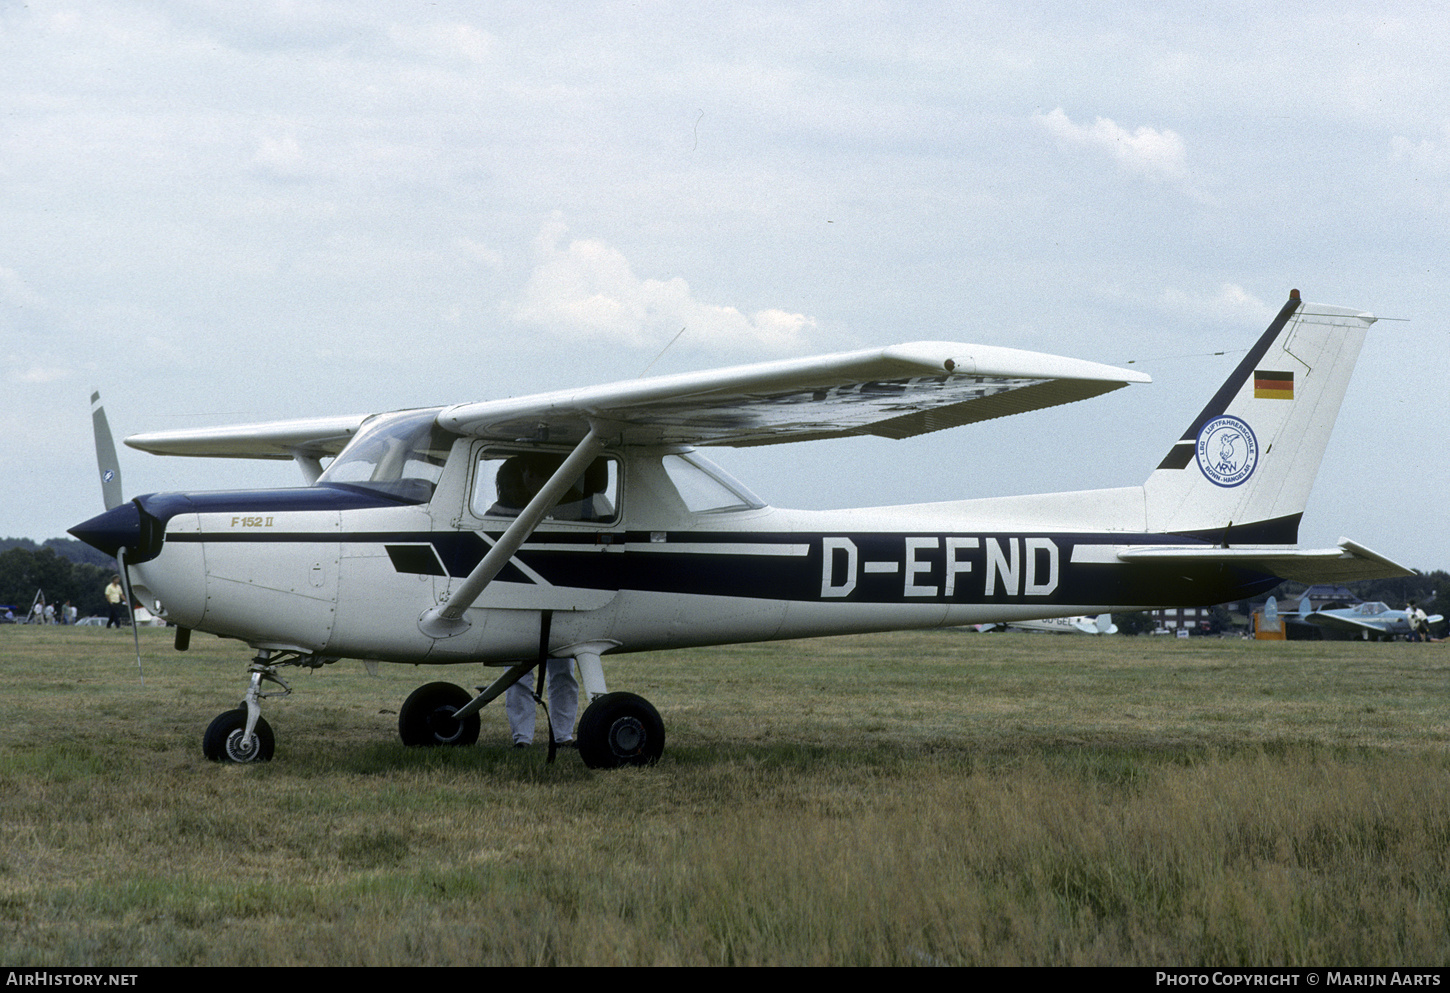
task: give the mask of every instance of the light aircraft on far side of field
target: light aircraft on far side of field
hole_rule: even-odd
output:
[[[478,693],[441,681],[422,686],[400,707],[400,737],[412,745],[470,744],[478,739],[479,710],[547,658],[574,660],[590,702],[578,726],[579,753],[591,768],[653,763],[662,754],[665,727],[655,708],[636,694],[607,691],[602,660],[609,655],[690,646],[1214,604],[1263,594],[1283,580],[1330,581],[1409,574],[1407,569],[1346,539],[1330,550],[1297,550],[1297,526],[1372,315],[1302,302],[1296,290],[1258,341],[1142,485],[1112,489],[831,511],[770,508],[696,450],[866,435],[902,438],[1097,396],[1149,377],[1096,363],[992,346],[926,342],[418,410],[145,434],[126,444],[156,454],[296,460],[309,486],[251,491],[158,493],[121,501],[117,461],[97,398],[92,399],[107,511],[70,532],[116,558],[139,599],[178,627],[177,648],[196,630],[242,641],[256,649],[244,706],[220,715],[203,736],[208,757],[239,762],[269,759],[275,740],[259,709],[287,666],[317,667],[345,658],[415,664],[477,663],[505,669]]]
[[[1345,634],[1361,637],[1365,640],[1392,640],[1397,637],[1408,637],[1412,632],[1409,610],[1394,610],[1381,601],[1359,603],[1346,607],[1313,611],[1303,615],[1301,619],[1308,623]],[[1437,613],[1426,618],[1427,624],[1432,627],[1440,624],[1444,618]]]
[[[1104,634],[1116,634],[1118,630],[1109,613],[1102,613],[1095,617],[1087,615],[1022,620],[1004,623],[978,626],[980,631],[987,632],[997,632],[1010,629],[1015,630],[1046,633],[1099,635]]]

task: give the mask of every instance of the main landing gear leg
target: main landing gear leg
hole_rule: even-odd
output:
[[[275,739],[269,724],[261,717],[260,700],[265,697],[290,695],[292,689],[276,672],[280,664],[295,664],[295,659],[274,664],[270,650],[260,650],[249,666],[251,679],[243,706],[220,714],[209,726],[203,738],[203,750],[205,757],[213,761],[240,763],[270,761],[274,753]],[[279,691],[262,691],[262,682],[272,682],[283,688]]]
[[[399,714],[399,733],[403,744],[409,746],[471,745],[477,741],[480,731],[479,710],[528,673],[537,663],[529,660],[512,667],[476,696],[459,686],[442,682],[426,684],[413,692],[404,703]]]
[[[655,764],[663,753],[665,738],[664,724],[655,708],[646,700],[632,693],[608,693],[598,652],[575,649],[562,651],[558,657],[571,657],[577,662],[590,703],[579,723],[576,736],[580,757],[588,767],[601,769]],[[411,746],[472,745],[479,736],[479,710],[540,664],[533,658],[511,667],[471,700],[467,690],[449,683],[431,683],[414,691],[400,710],[399,729],[403,743]]]
[[[646,700],[634,694],[621,692],[609,693],[605,684],[599,655],[591,652],[580,652],[575,655],[590,702],[580,721],[576,737],[581,758],[589,768],[610,768],[653,765],[663,754],[665,735],[663,722],[655,708]]]
[[[471,697],[467,690],[451,683],[437,682],[421,686],[408,696],[399,713],[399,734],[404,745],[429,747],[438,746],[461,746],[474,744],[479,736],[481,723],[476,708],[460,716],[460,712],[470,703]]]

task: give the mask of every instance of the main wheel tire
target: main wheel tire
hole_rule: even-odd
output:
[[[245,763],[270,761],[274,755],[275,739],[272,730],[265,719],[259,718],[256,724],[250,748],[244,741],[248,713],[245,707],[222,713],[210,725],[203,737],[203,751],[206,758],[216,762]]]
[[[460,686],[444,682],[425,684],[413,692],[404,703],[399,713],[399,732],[403,743],[408,746],[462,746],[476,744],[480,731],[480,718],[476,712],[461,721],[453,717],[454,713],[472,700],[472,695]]]
[[[593,768],[614,768],[622,766],[645,766],[655,764],[663,753],[665,737],[663,722],[655,708],[646,700],[634,694],[619,692],[604,695],[589,705],[581,719],[577,735],[579,753],[586,766]]]

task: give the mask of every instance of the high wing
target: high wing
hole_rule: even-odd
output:
[[[901,438],[1084,399],[1152,379],[1147,375],[1092,362],[1015,349],[947,342],[919,342],[891,347],[748,365],[451,406],[442,410],[437,423],[451,431],[495,440],[576,443],[596,424],[626,444],[759,445],[859,435]],[[337,454],[370,415],[352,415],[149,433],[126,438],[127,445],[153,454],[266,459],[320,458]]]
[[[437,421],[447,430],[489,439],[575,442],[596,425],[628,444],[668,444],[748,446],[863,435],[901,438],[1088,398],[1133,384],[1151,382],[1147,375],[1096,363],[1014,349],[948,342],[918,342],[891,347],[717,369],[509,399],[460,404],[443,410]]]
[[[370,415],[354,415],[278,421],[210,428],[157,432],[127,437],[124,442],[127,446],[154,454],[205,457],[275,459],[318,458],[337,455]]]

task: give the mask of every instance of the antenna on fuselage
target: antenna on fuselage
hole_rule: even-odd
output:
[[[664,348],[650,361],[636,378],[643,378],[649,371],[659,360],[675,343],[683,334],[688,325],[682,327]]]

